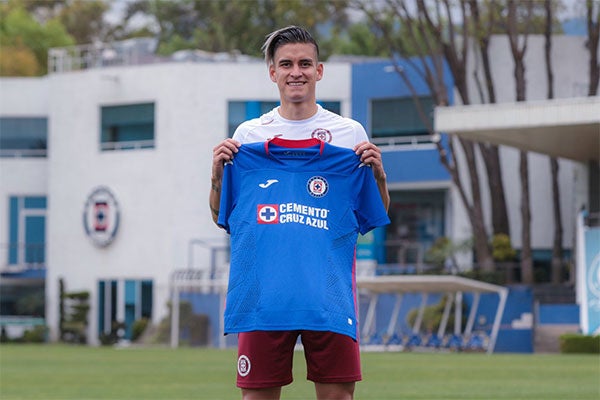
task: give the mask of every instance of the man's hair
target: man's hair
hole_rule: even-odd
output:
[[[316,47],[317,58],[319,55],[319,48],[317,42],[307,30],[297,26],[289,26],[275,31],[267,35],[261,50],[263,51],[267,65],[269,65],[274,59],[275,52],[280,46],[291,43],[307,43],[312,44]]]

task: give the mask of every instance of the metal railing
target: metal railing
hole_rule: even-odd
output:
[[[47,149],[0,149],[0,158],[43,158],[47,157]]]
[[[0,270],[5,271],[19,271],[27,269],[42,269],[46,267],[45,260],[46,247],[45,243],[36,244],[14,243],[0,243]]]
[[[400,149],[435,149],[435,146],[430,135],[417,135],[413,136],[400,136],[388,137],[372,138],[371,142],[381,147],[382,151],[388,151]]]
[[[96,68],[145,64],[155,62],[160,59],[154,54],[157,44],[157,40],[153,38],[137,38],[111,43],[104,43],[56,48],[51,48],[48,53],[48,69],[49,73],[59,73]]]

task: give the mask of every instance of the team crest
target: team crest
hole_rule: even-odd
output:
[[[326,129],[322,128],[317,128],[312,132],[311,137],[314,138],[318,139],[325,142],[330,143],[332,139],[332,135],[330,131]]]
[[[89,238],[97,245],[101,247],[107,246],[112,242],[116,235],[119,225],[119,207],[115,198],[109,189],[105,187],[98,187],[89,195],[84,207],[83,218],[84,229]]]
[[[311,196],[318,198],[324,197],[328,191],[328,183],[326,179],[320,176],[314,176],[309,179],[307,183],[307,189]]]
[[[246,355],[241,355],[238,359],[237,368],[239,375],[243,377],[247,376],[250,372],[251,368],[251,364],[249,359]]]

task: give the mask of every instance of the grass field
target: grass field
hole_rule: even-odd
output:
[[[22,399],[59,400],[114,399],[162,399],[166,400],[189,399],[239,399],[240,394],[234,383],[236,355],[234,350],[183,348],[174,350],[166,348],[101,348],[53,345],[0,345],[0,399],[5,400]],[[536,399],[545,400],[600,399],[600,358],[596,355],[467,354],[411,353],[362,353],[363,381],[357,384],[355,399],[383,400],[388,399]],[[283,389],[282,399],[314,399],[314,386],[305,379],[306,370],[302,353],[296,353],[294,371],[295,382]]]

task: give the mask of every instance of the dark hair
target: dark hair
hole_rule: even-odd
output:
[[[319,55],[319,48],[317,43],[310,33],[306,30],[297,26],[289,26],[275,31],[267,35],[261,50],[263,51],[267,65],[274,59],[275,51],[282,45],[292,43],[307,43],[312,44],[316,47],[317,58]]]

